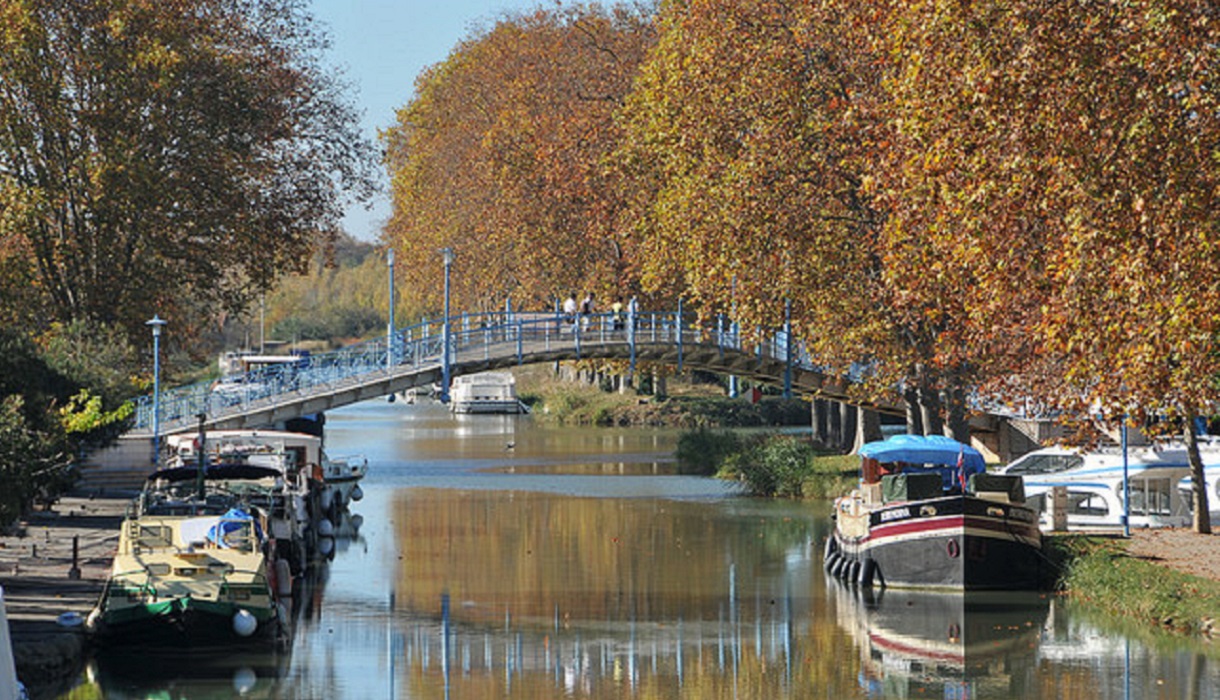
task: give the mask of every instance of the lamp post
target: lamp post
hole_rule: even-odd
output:
[[[393,366],[394,356],[395,314],[395,309],[394,250],[391,246],[387,251],[388,283],[389,302],[388,311],[386,369],[388,373]]]
[[[154,314],[154,318],[147,321],[146,325],[150,326],[152,330],[154,348],[154,369],[152,454],[151,462],[157,464],[159,454],[160,430],[160,408],[159,404],[160,394],[160,385],[159,340],[161,335],[162,327],[166,325],[167,321],[160,319],[158,315]]]
[[[448,403],[450,398],[449,392],[450,384],[450,344],[451,340],[450,319],[450,272],[454,257],[453,248],[446,247],[441,250],[444,263],[444,320],[442,332],[442,380],[440,400],[444,403]]]

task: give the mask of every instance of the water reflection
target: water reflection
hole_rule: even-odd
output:
[[[104,689],[104,697],[116,700],[177,697],[167,693],[167,688],[181,687],[188,688],[191,699],[264,698],[277,697],[276,689],[281,679],[289,674],[290,657],[286,654],[246,654],[239,656],[220,653],[202,654],[196,653],[188,656],[163,656],[148,654],[105,657],[94,661],[86,672],[91,686]]]
[[[899,698],[910,697],[1032,697],[1029,671],[1035,664],[1035,654],[1049,608],[1048,596],[1029,592],[985,592],[961,594],[895,590],[862,590],[828,579],[827,583],[837,603],[840,625],[851,632],[860,654],[860,686],[871,697]]]
[[[850,647],[837,628],[822,626],[822,641],[815,630],[821,570],[812,554],[824,527],[808,508],[741,500],[710,509],[705,502],[579,498],[536,493],[414,489],[402,492],[395,504],[396,540],[403,545],[394,596],[395,628],[407,628],[398,640],[411,685],[432,679],[444,688],[460,683],[464,697],[511,693],[521,697],[568,695],[578,697],[620,696],[625,689],[644,697],[674,697],[697,688],[701,696],[784,697],[818,677],[818,687],[854,688],[853,674],[833,661]],[[819,648],[828,645],[837,652],[829,657]]]
[[[191,659],[167,668],[138,659],[97,667],[83,698],[553,698],[594,699],[878,697],[1105,699],[1220,697],[1220,671],[1215,650],[1182,642],[1154,643],[1050,597],[940,597],[892,590],[871,598],[825,580],[819,552],[831,525],[827,505],[734,498],[732,488],[714,480],[624,473],[601,475],[601,465],[666,463],[657,454],[672,450],[675,433],[542,427],[514,417],[456,420],[441,408],[372,402],[331,414],[326,431],[331,452],[364,452],[371,462],[363,500],[353,507],[364,523],[345,522],[334,560],[300,604],[291,653],[268,659]]]

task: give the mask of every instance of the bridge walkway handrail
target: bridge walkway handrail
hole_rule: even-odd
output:
[[[597,350],[617,350],[634,364],[637,350],[661,346],[674,351],[680,365],[686,349],[714,347],[718,352],[735,351],[785,363],[789,370],[797,368],[816,370],[800,342],[789,343],[786,331],[751,334],[762,340],[749,346],[738,325],[718,316],[714,323],[699,324],[677,312],[595,313],[568,320],[561,313],[508,311],[458,315],[450,318],[450,365],[455,368],[463,362],[515,360],[518,364],[530,363],[536,356],[563,356],[578,359]],[[426,320],[397,330],[389,344],[385,336],[305,357],[297,363],[264,366],[230,378],[226,382],[204,381],[162,391],[159,398],[160,423],[191,423],[202,413],[210,419],[246,413],[286,399],[322,394],[385,378],[417,374],[442,365],[444,321]],[[153,396],[147,395],[137,398],[134,429],[149,429],[153,422]]]

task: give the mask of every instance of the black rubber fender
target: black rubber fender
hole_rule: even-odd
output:
[[[867,557],[862,563],[858,575],[857,582],[860,587],[872,587],[877,570],[876,560]]]

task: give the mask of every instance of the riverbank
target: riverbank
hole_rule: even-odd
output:
[[[1134,529],[1130,538],[1075,535],[1056,535],[1051,541],[1064,566],[1057,584],[1065,595],[1105,612],[1109,616],[1134,621],[1147,628],[1178,636],[1195,637],[1210,640],[1220,634],[1217,623],[1220,618],[1220,542],[1215,535],[1198,534],[1186,528]]]
[[[54,697],[77,677],[84,661],[86,641],[81,623],[94,607],[109,574],[123,515],[130,500],[126,497],[100,497],[76,496],[62,498],[51,510],[35,512],[19,526],[0,536],[0,576],[18,676],[29,690],[32,698]]]
[[[773,427],[810,424],[809,403],[800,399],[785,399],[775,396],[767,396],[754,403],[743,397],[727,398],[719,385],[672,380],[666,397],[640,394],[633,390],[622,392],[603,390],[599,385],[560,378],[547,366],[536,366],[515,372],[519,397],[531,407],[534,419],[566,425],[679,427],[689,428]]]

